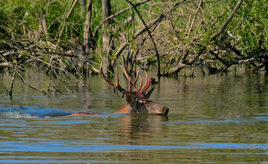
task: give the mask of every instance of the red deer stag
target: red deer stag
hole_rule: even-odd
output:
[[[120,86],[117,71],[116,72],[116,81],[115,83],[111,82],[107,77],[106,78],[102,71],[102,62],[99,70],[93,67],[93,70],[100,74],[103,79],[109,84],[114,87],[115,90],[117,90],[125,95],[126,95],[127,104],[126,104],[114,113],[115,114],[134,113],[147,113],[164,114],[168,114],[169,110],[168,108],[152,101],[149,98],[154,89],[153,87],[151,90],[147,91],[150,85],[150,80],[146,72],[145,71],[146,81],[145,83],[142,87],[142,79],[140,75],[139,77],[139,71],[137,71],[137,74],[135,80],[132,80],[130,76],[128,75],[126,70],[124,66],[122,68],[125,75],[129,82],[129,90],[124,89]],[[45,117],[72,116],[89,115],[98,115],[98,113],[85,112],[81,112],[75,113],[58,110],[50,110],[52,111],[47,111],[42,114],[42,112],[39,114],[33,114],[32,116],[30,112],[27,116],[23,112],[22,114],[18,114],[18,112],[14,111],[12,115],[12,112],[7,112],[1,113],[0,111],[0,118],[3,117],[15,117],[14,115],[21,117],[32,117],[36,118]],[[138,89],[134,87],[140,77],[140,86]]]
[[[128,91],[120,86],[119,81],[117,70],[116,71],[116,82],[114,83],[112,82],[103,74],[102,69],[102,62],[99,70],[94,67],[92,67],[94,71],[98,73],[106,82],[112,86],[117,90],[125,95],[126,95],[127,104],[126,104],[113,114],[128,113],[147,113],[164,114],[168,114],[169,110],[167,107],[161,105],[150,100],[149,101],[149,96],[150,96],[154,89],[153,87],[151,90],[147,91],[150,85],[150,81],[149,77],[145,71],[146,81],[145,83],[142,87],[142,79],[140,75],[139,77],[139,71],[137,71],[137,74],[135,80],[132,80],[130,76],[128,75],[126,70],[124,66],[120,67],[122,68],[125,75],[129,82],[129,89]],[[139,89],[135,88],[135,85],[139,78],[140,78],[140,85]]]

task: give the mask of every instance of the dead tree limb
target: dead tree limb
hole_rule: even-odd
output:
[[[183,68],[187,65],[191,66],[203,53],[207,48],[208,44],[217,38],[223,31],[234,16],[237,11],[241,5],[243,1],[244,0],[239,0],[239,1],[236,5],[231,13],[223,24],[211,37],[199,50],[196,56],[190,61],[186,64],[187,63],[182,63],[182,61],[179,62],[178,65],[171,69],[170,70],[167,75],[168,75],[172,74],[177,73]]]
[[[152,28],[154,26],[156,27],[162,20],[164,18],[170,13],[180,6],[182,4],[186,2],[186,0],[182,0],[182,1],[177,3],[171,8],[167,11],[163,13],[158,17],[149,23],[147,26],[148,29]],[[115,55],[117,59],[123,51],[128,45],[128,43],[126,42],[122,44]],[[137,31],[134,35],[133,39],[135,39],[143,33],[146,32],[146,27],[143,28]]]
[[[216,52],[210,51],[209,50],[210,54],[211,54],[217,58],[220,62],[224,64],[227,68],[233,66],[231,65],[238,64],[247,63],[255,60],[256,59],[255,56],[254,56],[250,58],[246,58],[236,59],[232,61],[227,61],[219,57],[218,54],[214,53]]]
[[[10,84],[10,88],[9,93],[10,99],[12,99],[13,88],[16,75],[16,71],[14,70],[13,76]],[[16,69],[15,67],[14,69]]]
[[[161,75],[160,70],[160,60],[158,51],[154,40],[152,36],[150,31],[149,30],[149,29],[146,24],[139,12],[135,6],[128,0],[126,0],[135,10],[141,20],[145,27],[151,39],[154,46],[155,51],[156,53],[158,66],[157,73],[158,71],[157,75],[159,76]]]
[[[95,40],[96,36],[97,33],[100,27],[107,21],[108,21],[113,18],[131,9],[130,8],[129,6],[128,8],[124,9],[119,12],[108,17],[104,20],[101,22],[100,23],[95,29],[92,35],[92,39]],[[135,7],[139,6],[151,0],[145,0],[145,1],[135,4]]]
[[[41,19],[40,17],[41,21],[40,20],[42,27],[42,28],[46,37],[47,42],[49,40],[49,36],[47,24],[46,15],[44,10],[42,8],[41,10]]]
[[[87,12],[84,28],[84,43],[85,51],[85,55],[89,55],[90,49],[90,40],[92,39],[91,36],[92,38],[91,25],[92,9],[92,0],[88,0],[87,5]]]
[[[1,84],[6,91],[6,93],[7,95],[9,91],[1,81]]]
[[[34,87],[30,85],[26,82],[21,74],[17,71],[16,72],[16,73],[19,77],[22,82],[27,86],[32,89],[40,92],[45,94],[46,96],[48,93],[46,91],[40,90],[39,89]]]

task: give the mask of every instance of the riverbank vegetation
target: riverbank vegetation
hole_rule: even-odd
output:
[[[268,71],[267,36],[267,0],[239,0],[235,1],[231,0],[214,1],[200,0],[195,1],[187,0],[173,1],[175,0],[161,1],[140,0],[134,1],[104,0],[100,1],[88,0],[51,0],[43,1],[29,0],[25,1],[19,0],[1,0],[0,5],[0,71],[11,73],[11,82],[9,91],[12,95],[12,86],[16,76],[27,85],[22,75],[23,71],[30,67],[39,67],[51,77],[66,76],[74,78],[92,75],[91,65],[98,63],[102,60],[104,64],[104,70],[106,74],[112,73],[115,67],[122,62],[122,55],[126,59],[125,64],[130,74],[137,68],[148,69],[155,68],[158,76],[175,76],[179,74],[185,69],[195,67],[200,67],[204,74],[227,72],[230,67],[241,63],[253,71]]]

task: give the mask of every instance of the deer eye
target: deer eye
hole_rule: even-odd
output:
[[[146,104],[145,103],[145,102],[141,100],[138,102],[142,105]]]

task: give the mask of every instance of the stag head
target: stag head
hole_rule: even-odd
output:
[[[102,69],[102,64],[101,62],[100,69],[95,69],[97,68],[93,67],[93,70],[99,74],[107,83],[114,87],[114,90],[116,90],[126,95],[126,100],[129,106],[125,106],[128,108],[128,112],[131,113],[147,113],[164,114],[168,114],[169,110],[168,108],[152,101],[149,98],[154,89],[155,88],[153,88],[149,90],[148,89],[150,85],[150,81],[149,77],[145,71],[146,81],[143,86],[142,83],[142,79],[140,75],[139,76],[139,71],[137,71],[136,76],[136,77],[133,81],[131,78],[127,73],[126,68],[123,66],[121,67],[125,75],[129,82],[129,86],[128,90],[125,89],[120,86],[119,81],[117,70],[116,71],[116,82],[114,83],[112,82],[103,74]],[[141,87],[137,88],[135,86],[137,82],[139,78],[140,80],[140,86]]]

